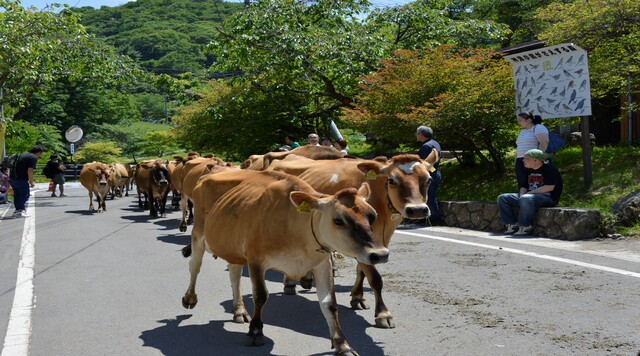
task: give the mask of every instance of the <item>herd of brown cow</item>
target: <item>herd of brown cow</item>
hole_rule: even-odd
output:
[[[268,298],[264,273],[271,268],[285,274],[285,293],[295,295],[295,280],[305,281],[302,286],[309,289],[314,278],[320,306],[329,326],[331,342],[337,354],[355,354],[343,335],[338,320],[331,256],[334,251],[353,258],[358,261],[356,280],[351,292],[351,307],[357,309],[368,309],[363,290],[365,276],[375,295],[375,325],[381,328],[394,328],[393,316],[382,300],[382,277],[374,266],[388,260],[390,238],[403,218],[416,219],[427,218],[430,213],[426,203],[428,187],[431,180],[429,172],[437,158],[435,149],[425,161],[412,154],[397,155],[390,159],[382,157],[371,160],[348,157],[335,149],[321,146],[302,146],[291,151],[250,156],[239,168],[213,157],[200,157],[196,152],[170,162],[160,160],[141,162],[135,168],[94,162],[83,167],[80,178],[82,185],[89,190],[90,207],[93,211],[93,193],[97,196],[99,211],[106,211],[105,200],[109,191],[114,196],[128,191],[131,178],[137,183],[139,208],[149,208],[152,217],[165,216],[166,196],[171,189],[176,197],[179,193],[182,215],[179,230],[185,232],[189,220],[193,219],[190,245],[183,249],[183,255],[189,258],[190,282],[182,301],[184,308],[194,308],[198,300],[195,287],[203,256],[207,252],[228,262],[233,295],[233,320],[239,323],[250,322],[245,344],[255,346],[264,344],[262,310]],[[251,318],[244,306],[240,289],[240,278],[245,264],[248,268],[253,289],[254,312]]]

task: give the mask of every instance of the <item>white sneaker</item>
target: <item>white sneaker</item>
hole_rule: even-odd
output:
[[[30,217],[31,215],[27,213],[27,212],[23,210],[22,212],[21,210],[20,216],[23,217]]]
[[[525,226],[520,226],[518,231],[514,233],[514,236],[523,236],[530,235],[532,230],[533,230],[533,226],[530,225],[530,226],[523,227]]]
[[[504,234],[514,234],[517,230],[518,232],[518,226],[515,224],[507,224],[506,227],[506,231],[505,229]]]
[[[15,210],[12,215],[14,216],[12,217],[21,217],[21,215],[22,211],[20,210]]]

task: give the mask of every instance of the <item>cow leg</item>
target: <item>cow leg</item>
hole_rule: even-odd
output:
[[[192,224],[194,220],[193,209],[193,202],[190,200],[187,201],[187,202],[189,214],[188,215],[187,224]]]
[[[142,198],[142,194],[143,194],[138,187],[137,189],[138,201],[138,205],[140,209],[144,209],[143,207]]]
[[[180,193],[176,190],[172,190],[172,195],[171,206],[175,208],[173,209],[177,209],[180,205],[181,197]]]
[[[166,205],[167,198],[169,191],[168,189],[163,195],[159,203],[160,203],[160,216],[162,217],[166,217],[166,211],[165,213]]]
[[[153,218],[157,218],[158,217],[158,213],[156,209],[156,198],[154,197],[152,192],[151,192],[148,194],[149,198],[149,204],[150,214]]]
[[[102,197],[101,201],[101,205],[99,211],[106,212],[106,202],[107,194],[106,194]]]
[[[205,251],[205,244],[204,237],[202,233],[202,229],[195,229],[192,231],[191,254],[191,260],[189,261],[190,281],[188,288],[182,299],[182,306],[188,309],[193,309],[196,305],[198,301],[197,295],[195,291],[197,278],[201,268],[203,256]]]
[[[89,195],[90,201],[89,210],[95,210],[93,202],[93,191],[89,190]]]
[[[228,268],[229,272],[229,276],[232,288],[233,300],[233,305],[232,310],[234,323],[241,323],[250,322],[251,318],[248,313],[243,302],[241,290],[241,280],[242,272],[244,265],[233,264],[229,264]]]
[[[283,281],[284,287],[283,287],[285,296],[286,295],[295,295],[297,294],[296,289],[296,280],[292,279],[285,275],[284,274]]]
[[[263,324],[262,317],[262,310],[268,299],[268,292],[265,281],[264,270],[258,265],[249,264],[249,272],[253,290],[254,314],[249,326],[249,331],[245,338],[245,346],[262,346],[264,343]]]
[[[332,265],[331,260],[327,258],[312,270],[316,281],[316,290],[320,307],[328,325],[333,349],[334,347],[337,355],[357,355],[347,342],[343,333],[342,333],[338,318],[338,307],[335,295],[335,288],[332,270]]]
[[[179,231],[184,232],[186,232],[187,228],[187,222],[186,218],[187,212],[187,202],[188,198],[184,195],[180,201],[180,205],[182,213],[182,218],[179,227]]]
[[[365,309],[369,309],[363,296],[363,278],[365,275],[374,293],[375,299],[375,321],[376,327],[383,328],[395,328],[395,324],[392,315],[384,303],[382,296],[383,281],[382,277],[374,266],[358,263],[358,277],[352,291],[351,307],[355,309],[359,309],[358,306],[361,306]]]
[[[96,194],[97,201],[98,207],[98,212],[103,212],[103,202],[106,197],[106,194],[104,198],[99,192],[98,194]]]

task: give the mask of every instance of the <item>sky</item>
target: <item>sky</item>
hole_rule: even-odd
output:
[[[95,8],[99,8],[102,6],[111,6],[109,7],[118,6],[126,3],[132,0],[21,0],[21,4],[25,7],[35,6],[39,9],[43,8],[48,4],[55,3],[68,4],[73,7],[78,7],[91,6]],[[370,0],[374,7],[394,6],[404,4],[412,0]],[[225,0],[228,1],[240,2],[243,0]]]

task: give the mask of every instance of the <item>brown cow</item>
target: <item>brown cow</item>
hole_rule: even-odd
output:
[[[111,192],[111,196],[112,200],[116,197],[123,197],[123,192],[126,188],[127,195],[128,197],[128,189],[127,182],[129,178],[127,168],[122,164],[118,163],[114,163],[109,165],[110,170],[109,183]]]
[[[89,192],[90,203],[89,208],[91,210],[95,210],[93,203],[93,194],[95,193],[98,204],[98,212],[106,212],[106,198],[109,192],[109,166],[103,162],[94,162],[86,164],[83,167],[80,174],[80,182]]]
[[[372,205],[378,214],[378,218],[372,226],[376,239],[387,248],[391,237],[403,218],[416,219],[429,217],[430,212],[426,203],[428,187],[431,180],[428,171],[437,160],[437,153],[434,149],[432,154],[424,162],[416,155],[401,155],[393,157],[388,163],[382,163],[380,159],[372,160],[342,159],[329,161],[285,160],[272,164],[271,169],[297,175],[319,192],[330,194],[348,187],[357,187],[366,181],[371,185],[371,196],[368,202]],[[375,298],[375,322],[377,327],[386,328],[395,328],[392,315],[384,303],[381,295],[383,282],[381,276],[375,267],[358,263],[357,276],[351,294],[351,306],[356,309],[368,309],[363,292],[363,283],[365,275],[374,292]],[[295,294],[295,284],[285,279],[285,294]],[[304,288],[310,288],[310,281],[302,281]]]
[[[331,251],[338,251],[363,263],[370,264],[387,262],[388,250],[375,241],[371,228],[377,212],[365,201],[369,193],[369,185],[364,183],[358,192],[353,188],[341,190],[334,195],[320,194],[299,178],[281,172],[228,169],[220,173],[204,175],[193,192],[194,207],[196,211],[192,235],[192,255],[189,266],[191,277],[189,286],[182,300],[184,308],[192,308],[198,303],[195,287],[205,249],[228,262],[233,294],[233,306],[234,322],[242,323],[250,319],[242,300],[240,281],[243,265],[247,264],[253,289],[254,312],[245,341],[246,345],[255,346],[264,344],[262,312],[268,297],[265,281],[265,272],[269,269],[278,270],[294,278],[300,278],[309,270],[313,270],[320,307],[329,326],[332,345],[338,354],[354,354],[341,331],[338,319],[331,263],[329,257]]]
[[[182,214],[181,222],[179,226],[179,230],[184,233],[187,229],[187,224],[193,222],[193,206],[191,201],[191,197],[193,190],[201,177],[204,175],[209,173],[212,167],[217,166],[227,167],[226,163],[220,159],[215,157],[209,158],[200,157],[188,161],[182,166],[181,171],[182,182],[180,183],[182,199],[180,203]]]
[[[167,196],[170,190],[170,178],[167,167],[168,161],[159,159],[157,160],[140,162],[137,166],[134,174],[137,187],[139,207],[144,209],[149,208],[151,217],[158,217],[158,211],[161,217],[166,217],[165,209]],[[141,199],[143,195],[145,202],[143,206]]]
[[[272,162],[277,160],[281,160],[290,155],[296,155],[318,160],[331,160],[341,158],[346,156],[346,154],[331,147],[321,146],[314,146],[305,145],[296,148],[290,151],[278,152],[272,152],[262,155],[252,155],[242,164],[241,168],[253,170],[266,170]]]

